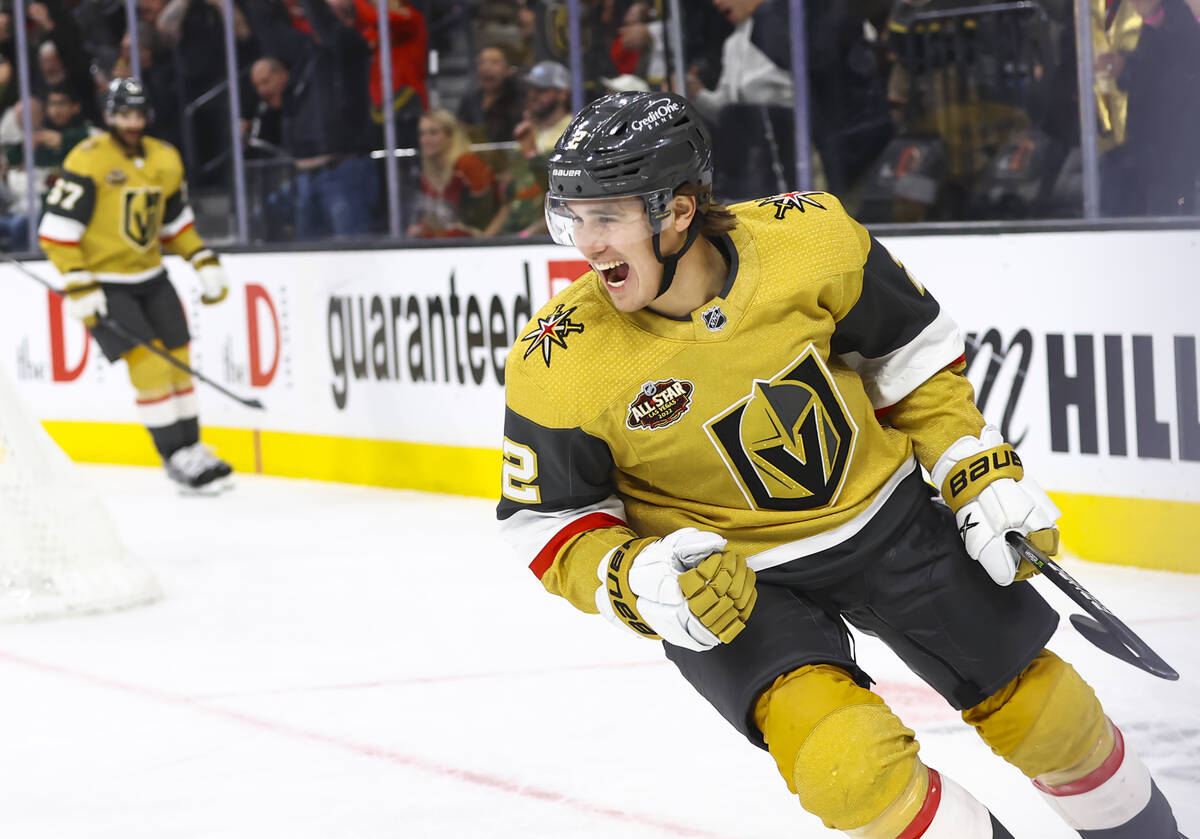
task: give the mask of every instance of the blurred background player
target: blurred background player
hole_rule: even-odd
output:
[[[144,135],[149,104],[140,81],[127,77],[111,81],[104,104],[108,132],[81,142],[64,160],[62,174],[45,198],[46,210],[39,227],[40,244],[64,278],[64,306],[68,313],[83,320],[110,362],[123,357],[136,392],[139,417],[147,428],[172,480],[190,490],[216,490],[232,471],[229,464],[213,455],[200,440],[196,398],[191,377],[141,344],[133,344],[106,326],[107,319],[188,365],[190,336],[182,305],[162,263],[162,248],[188,259],[203,286],[202,300],[206,305],[220,302],[227,294],[226,278],[218,259],[193,229],[193,214],[186,200],[181,159],[174,146]]]
[[[593,269],[551,300],[520,333],[507,359],[501,526],[547,590],[642,637],[657,639],[685,679],[753,745],[767,750],[804,808],[855,839],[1013,839],[983,803],[921,760],[914,734],[869,687],[873,681],[857,664],[847,623],[883,641],[972,725],[991,749],[1028,777],[1055,811],[1085,839],[1178,839],[1175,816],[1147,770],[1077,671],[1044,647],[1056,629],[1057,614],[1025,579],[1005,534],[1019,532],[1050,554],[1056,551],[1058,508],[1024,470],[1015,451],[978,411],[965,371],[963,335],[929,292],[827,192],[791,192],[726,207],[712,200],[712,144],[695,108],[675,93],[606,95],[576,116],[550,156],[546,223],[556,242],[575,246]],[[927,468],[945,503],[935,503],[920,467]],[[641,755],[670,746],[646,743]]]

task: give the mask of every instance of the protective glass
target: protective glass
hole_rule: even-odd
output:
[[[657,206],[662,203],[659,191],[645,194],[607,198],[567,198],[552,194],[546,196],[545,215],[549,232],[555,242],[579,248],[600,245],[620,246],[651,238],[670,216],[669,210],[657,215],[657,228],[653,227],[646,211],[647,206]]]

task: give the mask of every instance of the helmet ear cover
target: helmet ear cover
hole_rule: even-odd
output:
[[[651,230],[656,235],[662,232],[665,224],[673,215],[671,206],[674,196],[674,191],[669,189],[660,189],[643,196],[643,202]]]

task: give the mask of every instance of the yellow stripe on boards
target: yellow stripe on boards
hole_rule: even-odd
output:
[[[1200,573],[1200,552],[1195,548],[1200,542],[1200,503],[1154,499],[1102,496],[1067,493],[1049,493],[1063,514],[1059,524],[1063,548],[1071,554],[1090,561],[1190,573]]]
[[[133,465],[161,465],[161,461],[145,428],[139,424],[60,421],[44,421],[43,425],[54,440],[74,460],[83,462],[128,464]]]
[[[204,427],[202,438],[240,472],[254,472],[259,461],[263,474],[448,493],[488,498],[497,497],[501,456],[498,449],[458,447],[404,442],[242,429]],[[75,461],[156,466],[161,462],[145,429],[138,424],[49,421],[42,423],[56,441]]]
[[[262,468],[263,473],[291,477],[315,478],[395,488],[405,488],[490,498],[498,497],[501,455],[498,449],[469,448],[404,442],[262,431],[261,436]]]
[[[268,431],[205,427],[202,437],[240,472],[254,472],[258,463],[265,474],[493,498],[498,495],[501,455],[499,450]],[[1200,503],[1062,493],[1050,493],[1064,514],[1060,523],[1063,548],[1072,555],[1097,562],[1200,574],[1200,552],[1193,547],[1200,543]],[[43,424],[61,447],[76,461],[156,466],[161,464],[146,430],[138,424],[48,421]]]

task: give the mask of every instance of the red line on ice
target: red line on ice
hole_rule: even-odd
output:
[[[174,707],[186,707],[202,713],[302,740],[321,744],[359,755],[380,759],[409,768],[522,797],[561,805],[581,811],[656,828],[677,836],[705,839],[722,839],[717,834],[643,814],[639,814],[588,802],[547,789],[507,780],[496,776],[446,765],[431,760],[348,740],[222,708],[211,707],[196,699],[66,668],[0,651],[0,660],[162,703]]]

